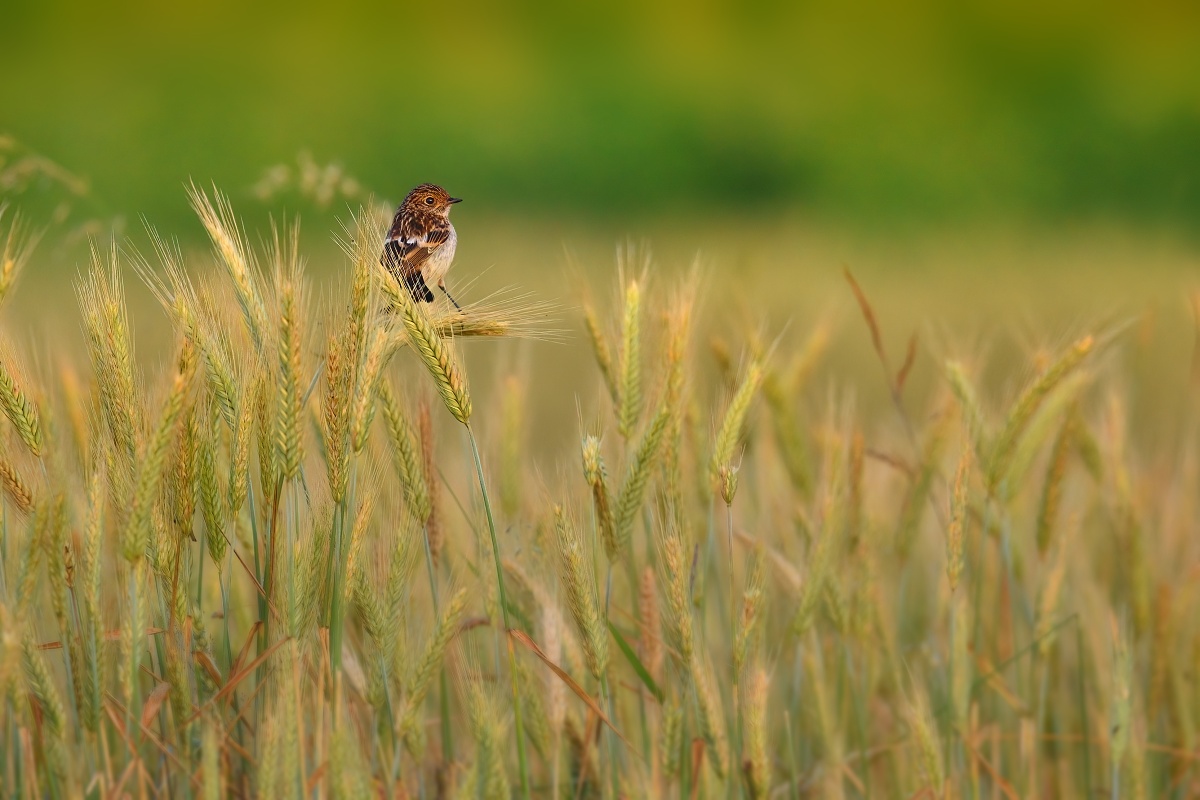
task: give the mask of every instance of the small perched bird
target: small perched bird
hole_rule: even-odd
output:
[[[442,187],[432,184],[421,184],[410,191],[398,208],[384,244],[381,260],[397,280],[408,289],[416,301],[431,302],[435,299],[428,283],[436,283],[456,307],[461,308],[445,287],[445,276],[454,257],[457,239],[454,227],[449,220],[451,206],[462,201],[450,196]]]

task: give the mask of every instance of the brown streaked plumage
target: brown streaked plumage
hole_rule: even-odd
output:
[[[450,196],[442,187],[432,184],[421,184],[410,191],[398,208],[385,241],[381,261],[403,286],[407,287],[414,299],[420,302],[431,302],[435,299],[427,284],[434,281],[458,309],[458,304],[446,289],[444,279],[453,259],[457,241],[456,232],[448,217],[451,207],[462,200]]]

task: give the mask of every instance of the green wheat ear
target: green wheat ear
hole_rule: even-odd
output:
[[[637,426],[642,407],[641,327],[640,322],[641,292],[637,280],[631,280],[626,288],[624,314],[622,328],[621,379],[619,392],[618,429],[623,438],[629,438]]]
[[[559,574],[566,597],[567,606],[582,638],[585,657],[589,671],[598,679],[606,674],[608,666],[608,635],[605,629],[591,566],[591,559],[587,552],[582,535],[569,519],[561,506],[556,506],[554,512],[557,546],[559,557]]]
[[[748,367],[738,388],[731,400],[714,439],[713,449],[709,464],[710,474],[714,483],[718,481],[721,467],[732,465],[733,453],[739,438],[752,401],[763,379],[764,371],[761,362],[755,361]]]
[[[389,274],[380,280],[386,292],[399,310],[410,343],[416,351],[432,378],[448,410],[463,426],[468,424],[472,409],[470,397],[460,368],[452,356],[449,349],[430,321],[406,292],[398,287]]]
[[[1195,515],[1197,442],[1186,419],[1165,450],[1144,430],[1157,402],[1120,360],[1096,364],[1109,332],[1078,338],[1039,362],[1032,378],[957,354],[883,410],[809,385],[814,363],[833,343],[823,321],[777,360],[763,333],[702,317],[691,277],[672,294],[624,271],[612,320],[582,309],[590,347],[605,388],[577,403],[580,433],[553,444],[553,406],[575,401],[540,344],[497,367],[504,395],[471,394],[461,337],[551,337],[531,303],[417,304],[376,263],[389,212],[362,211],[346,229],[348,266],[318,303],[289,230],[253,247],[223,196],[193,197],[214,247],[206,262],[151,234],[159,264],[117,247],[97,252],[77,284],[85,370],[63,348],[0,343],[0,742],[2,785],[15,797],[144,792],[174,796],[357,797],[378,793],[506,798],[569,797],[935,796],[1063,794],[1153,796],[1187,784],[1187,756],[1154,743],[1192,740],[1190,665],[1200,650],[1192,607],[1189,522]],[[133,346],[163,321],[137,331],[122,281],[130,263],[160,302],[175,352],[149,358]],[[0,203],[0,303],[9,303],[29,248]],[[502,519],[494,516],[484,468],[501,488]],[[689,354],[692,329],[716,343],[711,353]],[[597,421],[611,410],[618,438],[602,442]],[[853,367],[837,358],[827,383],[841,387]],[[868,307],[877,357],[891,344]],[[425,400],[429,380],[460,427]],[[764,425],[749,424],[761,389]],[[390,356],[411,347],[420,363]]]
[[[10,355],[0,355],[0,406],[12,424],[22,441],[34,456],[40,456],[44,447],[41,419],[36,405],[21,387],[16,377],[15,365]]]

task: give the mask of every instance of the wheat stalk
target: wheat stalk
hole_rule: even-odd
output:
[[[382,404],[389,437],[392,446],[393,462],[411,512],[416,520],[423,524],[429,519],[432,509],[430,494],[412,426],[402,411],[391,387],[387,381],[381,381],[375,389]]]
[[[192,206],[204,226],[231,281],[248,330],[258,351],[262,352],[267,344],[269,327],[267,311],[259,285],[259,278],[251,249],[246,242],[244,233],[234,214],[228,199],[219,192],[214,191],[212,200],[193,184],[188,191]]]
[[[608,666],[608,636],[605,629],[592,572],[583,539],[577,528],[570,522],[562,506],[555,506],[554,513],[557,547],[559,558],[559,574],[566,597],[567,606],[583,640],[584,653],[589,671],[599,680],[606,674]]]
[[[150,518],[164,474],[164,463],[184,409],[185,400],[189,390],[195,360],[191,345],[185,342],[179,358],[179,366],[156,426],[147,442],[139,467],[136,486],[132,499],[129,518],[122,536],[122,553],[128,561],[135,562],[142,558],[149,543],[151,534]]]
[[[400,733],[407,738],[415,734],[420,723],[418,717],[434,677],[442,665],[447,647],[456,631],[460,619],[466,608],[468,594],[466,589],[459,589],[444,605],[441,616],[421,656],[417,661],[407,684],[407,697],[404,711],[400,719]]]
[[[616,372],[610,349],[606,338],[601,328],[595,311],[591,304],[585,301],[583,308],[584,321],[595,358],[606,387],[614,404],[618,404],[620,395],[616,378]]]
[[[1024,391],[1014,405],[993,447],[987,475],[989,489],[994,491],[1005,476],[1020,438],[1037,410],[1054,389],[1060,385],[1082,362],[1095,347],[1095,338],[1089,335],[1082,338],[1073,344]]]

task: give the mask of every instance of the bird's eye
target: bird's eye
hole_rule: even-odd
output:
[[[435,199],[431,196],[427,197],[426,197],[425,201],[426,205],[430,205],[430,206],[434,205],[435,201]]]

